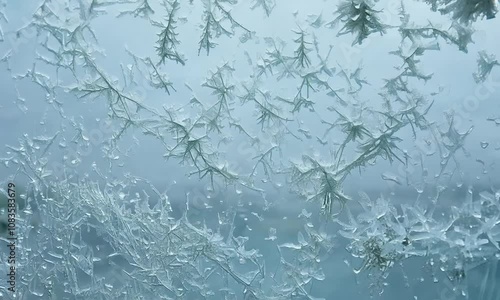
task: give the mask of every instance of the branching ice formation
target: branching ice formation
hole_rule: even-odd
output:
[[[333,299],[326,289],[330,273],[324,262],[347,251],[350,266],[359,278],[366,274],[381,293],[396,265],[404,268],[408,260],[420,259],[431,269],[435,282],[449,280],[457,295],[468,295],[464,280],[475,267],[499,259],[500,217],[498,182],[483,190],[468,189],[466,195],[447,204],[445,194],[457,186],[462,161],[468,161],[466,146],[477,130],[452,112],[441,115],[443,89],[433,83],[440,68],[430,69],[429,56],[443,58],[442,49],[451,49],[464,56],[473,49],[474,24],[495,18],[497,1],[425,1],[436,13],[423,22],[415,12],[425,3],[400,4],[392,16],[385,15],[388,1],[343,0],[329,8],[320,0],[315,15],[294,14],[293,24],[283,24],[289,37],[267,26],[287,8],[275,1],[201,0],[181,1],[41,0],[24,24],[11,24],[13,18],[6,18],[10,4],[0,6],[0,35],[3,72],[13,79],[18,96],[14,102],[22,113],[31,113],[22,88],[28,85],[43,94],[45,111],[36,134],[26,133],[1,153],[2,169],[13,175],[7,179],[25,183],[27,192],[22,195],[27,204],[16,227],[20,238],[17,290],[12,294],[1,281],[0,296],[4,299],[85,299]],[[235,234],[244,194],[265,199],[262,211],[251,211],[250,216],[265,224],[264,215],[275,200],[266,198],[276,191],[291,191],[317,210],[279,221],[287,226],[297,223],[296,241],[281,242],[275,227],[263,225],[272,236],[265,240],[278,256],[270,258],[250,246],[250,225],[245,236]],[[135,143],[154,143],[163,155],[151,158],[156,165],[165,164],[165,178],[181,182],[195,179],[211,192],[222,191],[233,204],[213,213],[211,206],[188,192],[183,199],[169,199],[169,189],[160,190],[154,178],[145,178],[121,171],[134,161]],[[360,191],[370,171],[416,192],[408,199],[398,199],[397,195],[369,195],[347,191],[355,184]],[[489,84],[499,64],[490,50],[478,51],[476,83]],[[374,45],[388,38],[386,58],[370,57],[355,47]],[[92,122],[79,109],[93,110],[110,130],[92,131]],[[176,203],[186,201],[186,207],[176,218]],[[125,28],[109,33],[111,21]],[[333,247],[338,239],[347,243],[346,249]],[[208,215],[200,217],[192,212],[201,208]],[[251,18],[265,14],[263,25]],[[135,26],[145,26],[144,36],[135,31]],[[176,166],[183,172],[169,171]],[[399,172],[394,178],[387,171]]]

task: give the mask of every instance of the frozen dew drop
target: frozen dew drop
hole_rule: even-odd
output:
[[[401,183],[399,177],[395,175],[388,172],[384,172],[381,176],[383,180],[390,181],[391,181],[399,185],[401,185]]]
[[[482,141],[481,140],[480,145],[482,149],[486,149],[489,145],[489,143],[484,141]]]
[[[416,186],[415,188],[418,194],[422,194],[424,191],[424,190],[423,186]]]

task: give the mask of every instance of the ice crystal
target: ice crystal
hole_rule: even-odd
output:
[[[0,2],[0,71],[4,101],[0,105],[0,137],[5,146],[0,154],[0,258],[4,275],[16,268],[15,280],[0,280],[0,299],[318,299],[384,297],[392,299],[436,299],[440,297],[495,300],[500,298],[497,286],[500,243],[500,210],[498,184],[498,102],[498,50],[492,45],[498,1],[436,0],[401,2],[359,0],[284,2],[269,0],[162,0],[39,0],[32,3]],[[470,70],[471,54],[478,53],[477,70]],[[10,248],[15,234],[16,251]]]

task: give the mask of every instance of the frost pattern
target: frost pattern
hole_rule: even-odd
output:
[[[331,5],[311,0],[312,15],[303,14],[300,9],[287,17],[289,6],[277,1],[200,0],[128,1],[47,0],[21,8],[15,2],[0,6],[0,63],[16,99],[2,102],[2,124],[20,119],[38,122],[33,130],[19,133],[17,142],[9,142],[1,153],[2,171],[1,243],[6,242],[5,198],[7,181],[19,185],[17,232],[19,237],[16,292],[12,294],[3,280],[0,284],[1,299],[337,299],[331,283],[343,282],[329,261],[346,266],[365,294],[377,298],[392,287],[391,280],[401,272],[408,294],[419,300],[418,290],[425,277],[437,284],[432,297],[447,295],[448,299],[498,299],[500,291],[491,287],[500,256],[500,192],[494,166],[500,145],[490,147],[462,111],[442,110],[446,90],[439,82],[444,73],[428,59],[444,60],[447,53],[459,53],[465,62],[476,50],[478,70],[472,75],[482,94],[470,92],[478,102],[493,98],[497,89],[495,49],[478,50],[473,43],[474,25],[491,26],[497,11],[497,1],[419,1],[392,6],[388,1],[347,0]],[[376,195],[368,191],[370,181],[388,188]],[[474,114],[480,105],[466,97],[464,106]],[[487,116],[486,126],[495,130],[499,116]],[[425,276],[413,275],[415,261],[425,268]],[[418,12],[426,3],[431,7],[424,22]],[[482,158],[471,157],[470,146],[480,147]],[[471,184],[470,178],[489,182],[487,187]]]

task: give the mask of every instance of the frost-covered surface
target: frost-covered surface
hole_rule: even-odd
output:
[[[497,1],[488,0],[404,1],[341,0],[334,4],[326,1],[230,0],[110,0],[48,0],[44,1],[9,1],[0,6],[1,115],[0,120],[2,193],[1,248],[7,249],[5,205],[8,183],[16,183],[17,218],[16,292],[8,291],[7,276],[0,280],[1,299],[350,299],[500,299],[500,170],[500,82]],[[2,251],[0,275],[9,272],[8,253]]]

